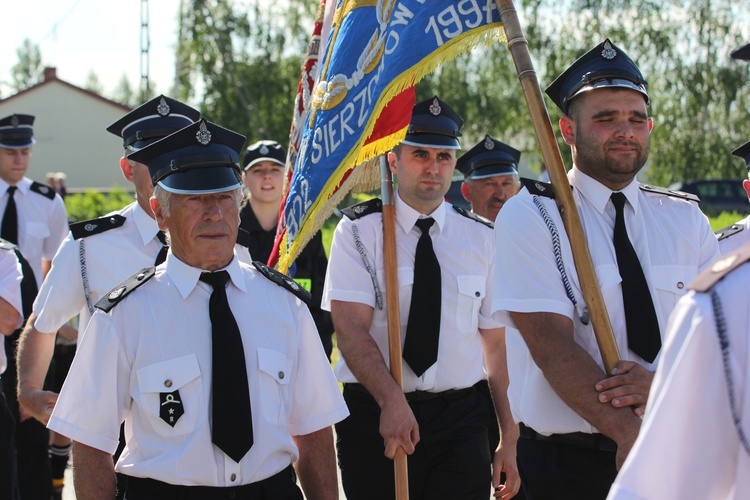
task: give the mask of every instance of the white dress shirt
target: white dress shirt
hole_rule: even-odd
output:
[[[490,227],[458,214],[448,203],[443,203],[430,216],[436,221],[429,230],[435,253],[440,264],[442,293],[440,338],[437,362],[420,377],[416,376],[407,363],[403,362],[403,384],[405,393],[417,390],[436,392],[469,387],[485,378],[483,352],[479,329],[490,329],[502,326],[490,317],[490,291],[494,260],[494,244]],[[365,304],[374,308],[370,333],[379,347],[385,362],[389,364],[384,274],[382,214],[378,212],[353,220],[344,217],[336,229],[332,243],[322,307],[328,311],[332,300]],[[402,345],[405,335],[411,299],[416,245],[422,232],[414,225],[420,214],[402,201],[396,193],[394,197],[396,218],[395,227]],[[376,273],[379,289],[382,293],[383,309],[377,307],[375,287],[356,246],[352,230],[355,226],[362,244],[362,248]],[[335,369],[339,382],[358,382],[342,357]]]
[[[735,225],[742,226],[742,230],[724,238],[719,241],[720,250],[722,255],[726,255],[738,249],[748,243],[750,243],[750,217],[747,217],[735,223]]]
[[[79,327],[82,333],[90,317],[82,280],[80,248],[83,241],[85,252],[85,262],[92,306],[109,291],[142,268],[152,266],[162,246],[156,235],[159,230],[155,220],[148,215],[136,201],[109,216],[117,213],[126,219],[122,226],[76,240],[70,232],[54,257],[52,267],[37,296],[33,309],[36,316],[35,329],[45,333],[53,333],[80,312]]]
[[[242,334],[252,410],[254,445],[238,464],[211,443],[211,324],[209,316],[210,286],[198,281],[202,270],[188,266],[169,252],[166,262],[157,268],[155,276],[121,301],[108,314],[98,309],[91,319],[49,423],[49,428],[78,442],[113,454],[117,446],[120,423],[124,420],[127,445],[115,468],[118,472],[179,485],[234,486],[256,482],[276,474],[298,459],[298,450],[291,436],[310,434],[345,418],[348,413],[307,307],[299,299],[235,257],[226,269],[232,279],[227,288],[228,300]],[[173,428],[159,418],[160,393],[178,390],[185,411]]]
[[[23,277],[21,266],[13,250],[7,249],[0,249],[0,297],[10,304],[19,313],[19,320],[16,328],[20,327],[23,322],[23,315],[21,291],[20,285]],[[7,358],[5,352],[5,339],[0,335],[0,375],[5,372],[7,365]]]
[[[68,222],[64,203],[60,195],[55,195],[54,199],[50,199],[45,196],[30,190],[32,183],[30,179],[25,177],[15,185],[19,188],[14,194],[18,220],[18,246],[21,252],[33,270],[38,287],[42,282],[42,259],[51,261],[68,232]],[[2,220],[8,200],[8,183],[0,178],[0,220]]]
[[[550,231],[527,190],[523,189],[518,195],[509,200],[499,214],[495,227],[497,253],[494,286],[493,317],[514,328],[509,312],[533,313],[540,312],[556,313],[573,319],[575,341],[603,368],[601,357],[591,325],[584,325],[566,293],[555,259]],[[628,234],[638,256],[653,299],[663,338],[669,315],[693,278],[718,256],[718,244],[705,216],[692,202],[658,193],[642,191],[635,180],[622,190],[628,201],[623,212]],[[650,364],[628,349],[627,335],[619,275],[613,241],[615,210],[610,198],[612,191],[574,167],[568,175],[602,293],[622,359],[636,361],[651,370],[655,369],[658,358]],[[543,434],[581,432],[592,433],[597,431],[562,401],[551,387],[536,364],[519,333],[509,329],[506,337],[508,365],[510,379],[509,398],[514,419]],[[565,270],[578,304],[582,306],[584,302],[567,236],[554,199],[539,196],[540,200],[557,227]]]
[[[741,428],[746,436],[750,435],[750,343],[747,336],[750,331],[750,296],[748,289],[750,266],[745,264],[731,272],[711,290],[719,299],[724,317],[728,342],[727,354],[733,382],[733,388],[728,387],[720,339],[710,293],[691,293],[680,301],[671,318],[663,354],[652,387],[646,414],[639,436],[607,498],[614,500],[633,499],[669,500],[673,499],[732,500],[746,499],[750,493],[750,457],[741,444],[730,406],[730,389],[734,395]]]

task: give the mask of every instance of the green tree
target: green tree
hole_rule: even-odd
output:
[[[18,61],[11,69],[12,79],[11,88],[17,92],[33,86],[41,81],[43,74],[43,67],[41,53],[38,45],[34,44],[28,39],[24,39],[21,47],[16,50]]]
[[[87,74],[86,80],[84,84],[84,88],[88,90],[97,94],[102,95],[103,91],[103,86],[101,82],[95,72],[92,70]]]
[[[138,101],[136,93],[133,89],[126,75],[123,74],[112,94],[112,100],[131,107],[134,107],[138,105]]]
[[[202,101],[201,111],[210,120],[247,135],[249,143],[262,138],[269,138],[284,142],[288,137],[296,88],[300,73],[301,59],[313,20],[312,3],[297,0],[271,6],[259,0],[250,0],[240,7],[234,2],[226,0],[183,0],[180,7],[178,58],[179,99]]]

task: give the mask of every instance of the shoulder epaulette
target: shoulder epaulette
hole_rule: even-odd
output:
[[[711,267],[703,271],[690,283],[689,288],[698,292],[704,293],[708,291],[732,271],[750,259],[750,245],[745,245],[739,249],[721,258],[711,265]]]
[[[476,214],[461,207],[453,205],[453,208],[456,212],[465,217],[480,223],[490,228],[494,228],[494,224],[490,220]]]
[[[382,212],[382,201],[378,198],[373,198],[373,199],[360,203],[344,209],[341,212],[352,221],[370,214],[375,213]]]
[[[17,248],[17,246],[11,242],[4,239],[0,238],[0,249],[5,250],[13,250]]]
[[[29,189],[34,192],[44,196],[51,200],[55,198],[56,193],[53,189],[46,185],[33,181]]]
[[[310,293],[288,276],[274,269],[267,266],[259,261],[253,261],[253,265],[261,274],[274,283],[286,289],[299,298],[308,305],[311,301],[312,297]]]
[[[742,232],[744,229],[744,224],[733,224],[720,230],[715,232],[718,241],[721,241],[735,234]]]
[[[249,248],[251,241],[251,236],[249,232],[242,228],[238,228],[238,232],[236,240],[236,243],[245,248]]]
[[[96,303],[95,308],[108,312],[123,299],[132,292],[153,277],[155,273],[155,267],[151,266],[142,269],[138,272],[113,289]]]
[[[653,193],[665,195],[699,203],[700,201],[699,197],[693,194],[669,189],[661,187],[644,184],[639,184],[639,188],[643,191]]]
[[[548,183],[533,179],[521,177],[520,181],[524,187],[528,190],[530,194],[535,195],[542,196],[554,199],[554,189],[551,183]]]
[[[118,214],[117,214],[75,223],[70,225],[70,229],[74,239],[78,239],[102,233],[115,228],[121,227],[126,220],[126,217]]]

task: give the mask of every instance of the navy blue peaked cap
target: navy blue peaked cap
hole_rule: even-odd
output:
[[[247,147],[243,161],[243,169],[248,170],[261,161],[269,161],[277,163],[284,167],[286,163],[286,153],[284,149],[278,142],[269,140],[261,140]]]
[[[466,179],[481,179],[501,175],[516,174],[521,156],[521,152],[487,134],[484,139],[458,158],[456,168],[463,173]]]
[[[414,146],[421,146],[454,149],[461,149],[458,139],[461,135],[460,130],[464,122],[462,118],[445,102],[435,96],[432,98],[419,103],[413,107],[411,120],[403,143]]]
[[[36,143],[33,137],[33,130],[34,116],[23,114],[13,114],[0,119],[0,147],[11,149],[17,149],[30,147]]]
[[[733,59],[741,60],[750,61],[750,43],[747,44],[736,49],[730,54]]]
[[[546,93],[563,112],[567,114],[570,102],[575,97],[587,91],[599,88],[622,88],[631,89],[641,93],[648,104],[647,83],[637,66],[624,51],[607,39],[583,55],[569,67],[546,89]]]
[[[130,159],[147,165],[154,185],[159,185],[169,192],[180,194],[203,194],[227,191],[242,186],[239,159],[240,152],[246,138],[242,135],[202,119],[130,155]]]
[[[107,131],[122,138],[124,148],[133,151],[137,151],[160,139],[165,137],[197,121],[200,117],[200,112],[186,104],[163,95],[159,95],[131,111],[108,127]]]
[[[746,163],[746,168],[750,174],[750,142],[748,142],[731,152],[733,155],[744,159]]]

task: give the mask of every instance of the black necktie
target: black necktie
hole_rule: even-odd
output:
[[[626,201],[625,195],[620,192],[615,192],[610,196],[616,210],[616,214],[613,238],[618,267],[622,281],[622,290],[629,348],[646,361],[651,362],[655,359],[661,347],[661,341],[658,322],[651,295],[637,255],[628,237],[624,219],[623,209]]]
[[[156,236],[161,243],[162,243],[162,247],[159,252],[155,260],[154,266],[158,266],[166,260],[167,253],[169,248],[166,239],[165,233],[162,231],[158,231]]]
[[[441,282],[440,265],[434,252],[429,230],[435,220],[431,218],[418,219],[416,224],[422,233],[416,246],[412,294],[403,352],[403,358],[417,376],[421,376],[425,371],[437,361],[438,353],[441,307]]]
[[[17,187],[12,185],[7,188],[8,200],[2,221],[2,225],[0,231],[0,237],[15,244],[18,244],[18,230],[17,211],[14,197],[14,193],[17,189]]]
[[[239,329],[228,303],[226,291],[226,284],[229,279],[229,275],[225,270],[213,273],[203,272],[199,279],[212,286],[213,290],[209,304],[209,311],[212,324],[212,442],[236,462],[240,461],[253,444],[252,417],[244,351]]]

